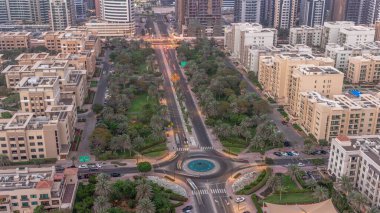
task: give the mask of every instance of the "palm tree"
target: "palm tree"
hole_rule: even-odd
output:
[[[349,202],[353,204],[354,208],[358,211],[361,212],[361,210],[362,206],[366,204],[368,202],[367,197],[359,192],[355,191],[353,191],[348,197]]]
[[[152,197],[153,193],[152,194],[152,189],[151,185],[147,182],[145,181],[141,181],[136,187],[137,194],[136,195],[136,199],[139,200],[146,198],[149,199]]]
[[[372,207],[370,207],[372,208],[368,210],[367,213],[380,213],[380,209],[378,207],[374,206]]]
[[[156,209],[154,203],[153,205],[152,201],[146,198],[139,200],[138,204],[136,208],[136,213],[155,213]]]
[[[129,136],[130,135],[123,134],[122,136],[123,140],[123,144],[122,146],[125,153],[126,149],[128,149],[131,157],[132,150],[132,146],[131,139]]]
[[[293,164],[289,166],[288,171],[289,173],[292,177],[293,178],[297,175],[299,174],[299,167],[297,165]]]
[[[349,195],[349,193],[353,188],[352,182],[351,181],[349,177],[345,175],[343,175],[340,179],[339,181],[341,188],[346,194],[347,195]]]
[[[287,192],[288,187],[281,185],[277,187],[277,191],[279,191],[280,195],[280,201],[282,198],[282,194],[283,192]]]
[[[320,186],[316,186],[314,189],[314,192],[312,194],[313,197],[319,200],[320,203],[323,199],[324,200],[328,199],[328,190],[324,187]]]
[[[305,185],[308,187],[306,188],[313,189],[317,186],[317,181],[313,179],[310,179],[305,181]]]
[[[103,196],[99,196],[95,198],[94,203],[94,209],[95,213],[106,213],[108,209],[112,208],[111,207],[111,205],[108,201],[107,197]]]
[[[106,174],[104,173],[100,173],[97,177],[97,182],[95,188],[95,190],[96,194],[107,197],[111,192],[111,185],[109,181],[110,177]]]
[[[0,166],[6,166],[10,165],[10,161],[7,155],[1,154],[0,155]]]

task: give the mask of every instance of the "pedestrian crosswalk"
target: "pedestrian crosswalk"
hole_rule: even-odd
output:
[[[200,149],[201,150],[211,150],[215,148],[211,146],[206,146],[208,147],[196,147],[192,148],[186,147],[178,147],[177,146],[176,151],[183,152],[185,152],[193,150],[196,151]]]
[[[192,193],[194,195],[196,195],[200,194],[198,195],[213,194],[226,194],[226,190],[224,189],[217,188],[213,189],[203,189],[193,190]]]

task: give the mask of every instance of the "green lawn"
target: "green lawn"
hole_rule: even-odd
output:
[[[146,154],[144,154],[144,156],[153,158],[160,157],[166,154],[168,151],[164,150],[164,151],[151,152]]]
[[[290,191],[298,190],[299,189],[296,184],[292,179],[290,176],[286,175],[282,175],[281,180],[282,180],[282,184],[287,187],[287,190]]]
[[[149,99],[147,94],[142,94],[137,96],[132,100],[130,109],[128,110],[128,114],[139,114],[143,106],[151,101],[153,101]]]
[[[232,153],[237,154],[238,154],[244,150],[246,148],[234,147],[225,147],[226,150]]]
[[[273,194],[264,199],[265,202],[276,204],[301,204],[314,203],[319,201],[313,197],[311,192],[305,192],[303,193],[283,193],[280,201],[280,194]]]

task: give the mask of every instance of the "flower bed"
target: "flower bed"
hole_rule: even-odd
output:
[[[259,189],[265,185],[269,178],[272,172],[273,171],[269,168],[265,169],[267,170],[263,170],[257,178],[251,183],[247,185],[241,190],[236,193],[237,194],[242,194],[247,195],[251,194],[255,192]]]

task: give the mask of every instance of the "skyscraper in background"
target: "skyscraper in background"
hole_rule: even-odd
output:
[[[75,8],[75,16],[76,20],[83,20],[87,17],[86,16],[87,5],[84,0],[74,0]]]
[[[202,35],[213,36],[219,36],[223,34],[222,29],[221,5],[222,1],[220,0],[176,0],[176,18],[178,22],[178,31],[186,36],[198,36]]]
[[[49,23],[49,0],[0,0],[0,23],[11,22],[20,22],[32,24],[45,24]]]
[[[260,22],[263,26],[268,27],[273,27],[274,13],[274,1],[276,0],[261,0],[260,17]]]
[[[55,31],[65,30],[68,26],[71,26],[75,25],[75,11],[74,4],[73,0],[50,0],[50,22],[52,30]]]
[[[299,15],[300,21],[300,25],[306,25],[314,27],[315,26],[322,26],[324,21],[325,15],[325,0],[301,0],[300,3],[300,17]]]
[[[113,23],[126,23],[133,22],[134,20],[134,11],[133,7],[132,2],[131,0],[100,0],[99,2],[99,6],[100,18],[105,21],[107,21]]]
[[[288,29],[296,25],[298,8],[298,0],[274,0],[274,12],[273,27],[277,29]]]
[[[235,0],[234,13],[234,21],[235,23],[240,22],[260,23],[261,9],[261,4],[262,0]]]

